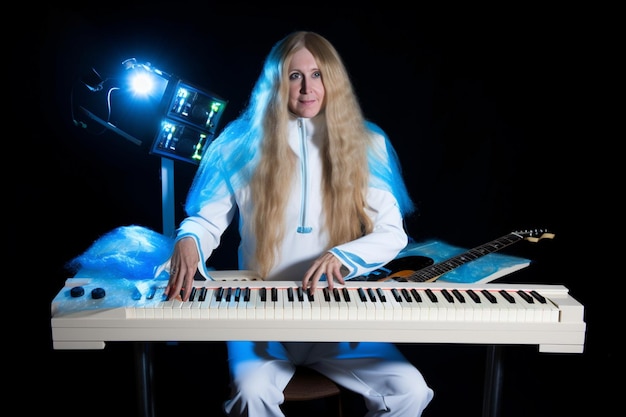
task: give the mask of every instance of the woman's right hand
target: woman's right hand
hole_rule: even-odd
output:
[[[190,295],[199,260],[198,250],[194,239],[190,237],[186,237],[177,241],[174,247],[173,255],[170,259],[170,274],[168,284],[165,290],[168,300],[175,298],[183,301],[187,301]]]

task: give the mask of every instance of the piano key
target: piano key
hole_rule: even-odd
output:
[[[458,289],[454,289],[453,288],[452,293],[455,297],[460,303],[465,303],[465,298]]]
[[[541,303],[544,304],[547,302],[545,298],[540,294],[533,290],[529,293]]]
[[[425,292],[426,295],[431,302],[436,303],[438,302],[438,298],[437,297],[432,290],[433,289],[426,289]]]

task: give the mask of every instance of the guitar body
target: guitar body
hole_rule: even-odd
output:
[[[417,270],[428,267],[434,263],[433,258],[417,255],[412,255],[394,259],[385,265],[385,268],[391,270],[390,274],[379,280],[380,281],[386,281],[390,280],[403,281],[412,275]]]

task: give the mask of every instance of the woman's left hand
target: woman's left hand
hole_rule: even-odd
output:
[[[332,290],[334,286],[334,278],[341,284],[345,284],[342,272],[343,265],[338,258],[329,252],[326,252],[318,258],[307,271],[304,276],[302,282],[302,289],[310,289],[311,293],[315,291],[318,283],[324,274],[328,283],[328,288]]]

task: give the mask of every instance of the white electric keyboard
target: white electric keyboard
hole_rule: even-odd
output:
[[[504,344],[537,345],[540,352],[556,352],[579,353],[583,352],[585,336],[584,307],[570,295],[568,289],[560,285],[510,284],[461,284],[436,281],[431,283],[350,281],[330,291],[326,288],[318,288],[311,299],[296,281],[269,281],[238,279],[228,275],[219,281],[195,281],[194,292],[189,301],[165,300],[163,294],[167,281],[158,280],[142,280],[70,278],[52,302],[52,336],[54,349],[104,349],[106,341],[225,341],[229,340],[334,341],[378,341],[416,343]]]

